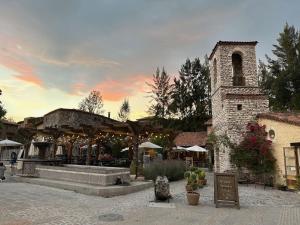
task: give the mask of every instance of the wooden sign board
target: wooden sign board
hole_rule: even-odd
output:
[[[217,208],[221,205],[219,204],[228,205],[232,205],[238,208],[239,209],[240,207],[239,203],[238,184],[237,179],[237,175],[233,173],[215,173],[214,176],[214,202]]]

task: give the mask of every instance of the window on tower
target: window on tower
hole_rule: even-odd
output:
[[[243,75],[242,58],[240,54],[238,53],[233,53],[232,56],[232,60],[233,78],[233,86],[245,86],[245,79]]]

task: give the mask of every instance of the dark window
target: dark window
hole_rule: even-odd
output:
[[[217,82],[217,62],[215,58],[213,64],[214,73],[213,71],[214,77],[214,86]]]
[[[237,106],[237,110],[242,110],[242,104],[238,104]]]
[[[245,86],[245,80],[243,75],[242,58],[240,54],[236,53],[235,53],[233,54],[232,55],[232,60],[233,78],[233,86]]]

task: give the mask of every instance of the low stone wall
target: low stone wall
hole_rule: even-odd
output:
[[[120,178],[122,182],[130,182],[130,173],[128,169],[124,168],[113,168],[97,167],[99,168],[88,166],[81,166],[77,165],[72,167],[68,166],[63,167],[48,166],[44,166],[38,165],[36,168],[36,172],[38,177],[47,179],[67,181],[79,183],[90,184],[94,185],[107,186],[116,184],[117,179]]]

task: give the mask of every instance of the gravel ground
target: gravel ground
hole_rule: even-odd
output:
[[[171,209],[166,205],[162,208],[155,208],[149,207],[149,202],[154,199],[153,190],[152,188],[139,192],[127,195],[110,198],[106,198],[84,195],[68,191],[47,187],[29,184],[8,182],[0,183],[0,224],[54,224],[135,224],[228,224],[232,225],[237,224],[300,224],[300,194],[289,192],[284,192],[269,188],[249,186],[239,186],[239,190],[241,210],[230,208],[215,208],[213,202],[213,191],[212,176],[210,173],[208,179],[209,185],[200,190],[200,200],[201,204],[198,206],[188,206],[185,199],[185,181],[180,181],[171,183],[171,192],[174,198],[170,201],[177,207]]]

